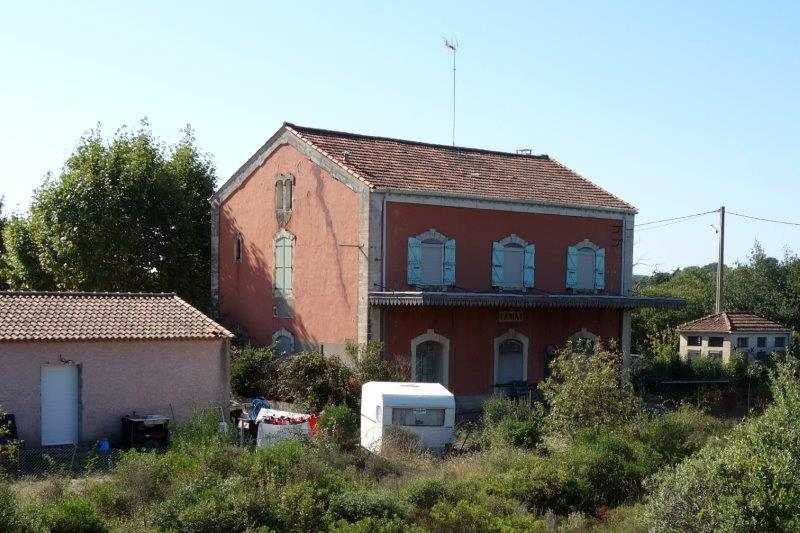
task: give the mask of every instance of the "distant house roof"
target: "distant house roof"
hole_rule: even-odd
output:
[[[318,129],[285,123],[284,127],[315,148],[340,166],[345,168],[371,188],[435,193],[509,201],[523,201],[566,206],[584,207],[629,212],[636,212],[634,207],[546,155],[530,155],[452,146]]]
[[[736,331],[788,331],[787,327],[771,320],[753,314],[733,312],[725,312],[706,316],[695,320],[684,323],[678,326],[677,330],[683,332],[711,332],[728,333]]]
[[[207,339],[232,337],[230,332],[172,293],[48,292],[0,292],[0,341],[120,340],[127,339]]]

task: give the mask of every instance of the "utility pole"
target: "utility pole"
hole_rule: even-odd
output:
[[[725,207],[721,206],[719,210],[719,241],[716,284],[716,296],[715,309],[716,313],[721,313],[723,310],[722,300],[723,294],[724,249],[725,225]]]

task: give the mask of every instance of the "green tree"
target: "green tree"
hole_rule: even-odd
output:
[[[714,304],[714,271],[711,265],[704,267],[689,267],[678,270],[671,274],[660,273],[640,281],[635,288],[636,293],[641,296],[683,298],[687,305],[679,309],[666,310],[662,309],[643,309],[634,314],[632,322],[632,334],[633,352],[641,354],[651,354],[654,350],[654,346],[664,344],[658,341],[664,340],[664,331],[672,330],[681,323],[712,313]]]
[[[190,128],[185,129],[181,140],[173,146],[166,146],[154,137],[147,123],[134,132],[122,128],[107,142],[96,129],[85,135],[57,178],[48,178],[35,193],[29,216],[11,220],[4,233],[7,246],[4,271],[13,289],[101,290],[106,291],[174,291],[202,309],[210,304],[210,208],[208,202],[215,184],[214,168],[208,157],[199,151]]]
[[[643,309],[634,314],[632,324],[633,352],[649,356],[664,355],[673,348],[677,353],[677,337],[674,332],[675,326],[714,312],[716,264],[700,267],[689,267],[677,270],[671,274],[659,273],[639,280],[635,289],[637,294],[645,296],[683,297],[687,303],[685,307],[673,310],[653,309]],[[753,248],[747,261],[729,266],[725,269],[723,304],[724,310],[754,313],[774,320],[796,330],[800,328],[800,256],[787,252],[782,260],[767,256],[757,242]]]

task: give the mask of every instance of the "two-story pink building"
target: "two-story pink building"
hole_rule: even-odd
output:
[[[256,343],[274,343],[282,353],[312,348],[340,354],[346,341],[382,340],[387,355],[405,359],[415,381],[439,381],[455,393],[464,407],[509,384],[536,383],[544,377],[548,357],[569,338],[617,339],[626,354],[630,348],[630,312],[640,306],[678,306],[681,301],[631,297],[635,208],[545,155],[518,154],[432,144],[301,127],[285,123],[214,195],[214,292],[221,320],[241,327]]]

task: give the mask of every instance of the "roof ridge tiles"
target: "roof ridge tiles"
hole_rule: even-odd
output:
[[[528,154],[473,147],[452,145],[392,137],[375,135],[365,134],[298,125],[290,122],[284,122],[284,125],[297,132],[307,131],[320,134],[374,140],[394,142],[419,146],[424,146],[458,152],[465,151],[493,154],[518,158],[522,158],[555,161],[552,157],[547,154]]]

